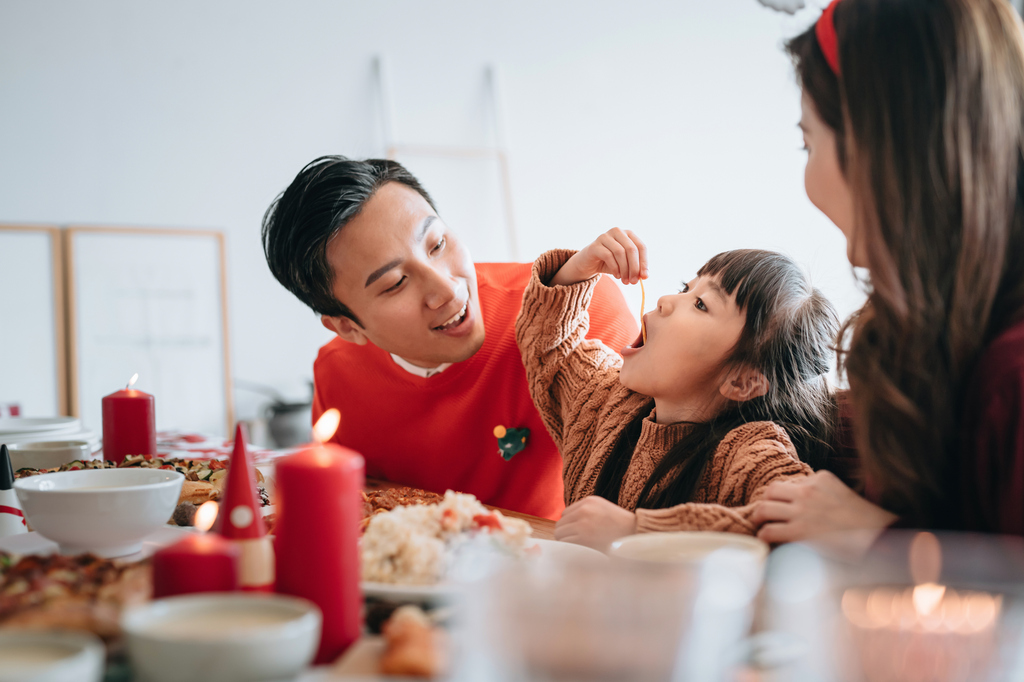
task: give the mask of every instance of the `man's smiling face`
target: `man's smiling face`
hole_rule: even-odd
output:
[[[361,344],[367,341],[416,365],[427,368],[468,359],[482,346],[485,333],[479,305],[475,268],[469,253],[419,193],[400,182],[387,182],[367,201],[358,215],[349,221],[327,244],[326,256],[334,274],[332,290],[336,298],[350,309],[360,324],[343,317],[322,317],[324,325],[348,341]]]

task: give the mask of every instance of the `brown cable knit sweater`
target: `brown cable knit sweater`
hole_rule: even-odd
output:
[[[574,251],[554,250],[537,258],[516,325],[516,338],[523,357],[532,397],[562,456],[566,505],[593,494],[599,474],[623,429],[650,406],[651,398],[627,389],[618,381],[622,358],[601,343],[585,339],[589,324],[588,308],[597,277],[569,286],[546,286]],[[657,424],[652,413],[643,419],[641,434],[621,486],[618,504],[637,513],[637,531],[710,530],[753,534],[756,530],[749,519],[768,483],[807,476],[813,471],[799,460],[786,431],[772,422],[750,422],[727,433],[703,472],[692,502],[664,509],[635,509],[641,490],[666,452],[686,434],[689,424]]]

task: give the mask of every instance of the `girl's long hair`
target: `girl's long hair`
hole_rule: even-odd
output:
[[[886,508],[922,525],[949,526],[956,493],[964,393],[983,347],[1021,316],[1024,305],[1024,48],[1019,17],[1005,0],[843,0],[835,10],[841,77],[835,77],[824,59],[812,29],[787,43],[802,87],[839,141],[844,174],[855,199],[855,238],[866,255],[870,278],[867,304],[843,324],[840,368],[849,378],[855,438],[870,482]]]
[[[733,429],[747,422],[772,421],[784,427],[803,459],[818,469],[831,454],[837,407],[825,378],[833,358],[833,346],[839,320],[829,301],[813,287],[795,262],[778,253],[759,250],[738,250],[718,254],[702,267],[697,276],[715,278],[745,314],[744,328],[722,372],[723,378],[732,367],[749,367],[759,370],[768,381],[767,394],[748,401],[731,403],[724,411],[706,423],[698,424],[665,455],[641,492],[638,507],[661,508],[691,501],[707,464],[721,441]],[[617,503],[621,485],[649,410],[645,410],[623,430],[597,480],[595,494]]]

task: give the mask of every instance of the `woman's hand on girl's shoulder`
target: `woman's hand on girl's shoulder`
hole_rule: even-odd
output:
[[[572,256],[552,278],[550,285],[570,285],[590,278],[598,274],[609,274],[627,284],[634,284],[648,277],[647,247],[632,231],[614,228],[600,236],[592,243]]]
[[[617,539],[636,532],[636,515],[601,497],[588,496],[567,507],[555,527],[555,539],[591,547],[600,551],[606,551],[611,543]]]
[[[750,519],[759,529],[757,537],[771,544],[819,539],[838,549],[862,550],[871,544],[880,532],[897,520],[897,516],[861,497],[829,471],[819,471],[806,478],[772,483],[766,488],[765,494]],[[842,547],[847,542],[858,547]]]

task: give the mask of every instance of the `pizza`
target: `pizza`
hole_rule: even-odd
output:
[[[0,582],[0,628],[27,629],[70,629],[91,632],[109,642],[120,634],[119,619],[124,608],[150,600],[152,593],[152,574],[149,560],[125,563],[88,554],[73,556],[54,555],[17,557],[0,553],[0,567],[4,568]]]
[[[445,498],[441,495],[420,489],[408,487],[397,487],[388,489],[365,491],[361,492],[362,498],[362,516],[360,524],[360,532],[365,531],[370,519],[377,514],[390,511],[400,506],[438,504]],[[277,519],[276,512],[264,516],[268,534],[272,533]]]
[[[360,530],[364,532],[372,517],[378,514],[390,511],[400,506],[421,505],[432,505],[440,503],[444,498],[444,496],[431,492],[409,487],[397,487],[388,489],[376,490],[362,493],[363,501],[363,512]]]

